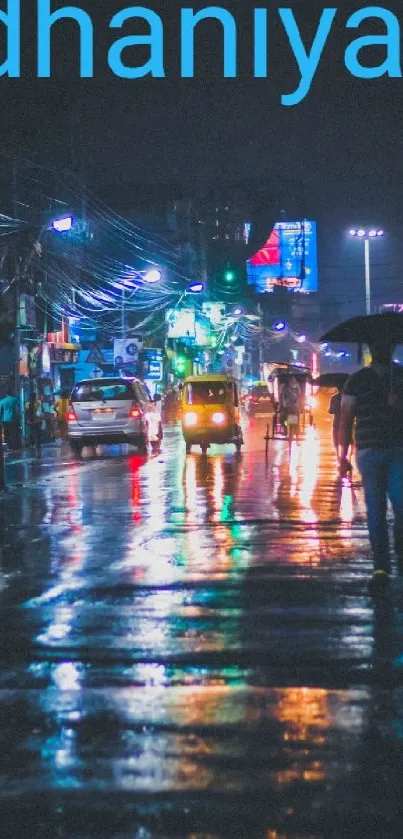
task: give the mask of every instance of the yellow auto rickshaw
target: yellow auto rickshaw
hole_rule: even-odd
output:
[[[239,393],[237,381],[233,377],[223,374],[206,374],[199,376],[193,376],[186,378],[182,389],[181,410],[182,431],[186,444],[186,452],[190,453],[192,444],[200,445],[203,455],[212,443],[222,444],[233,443],[239,453],[244,442],[240,422]]]

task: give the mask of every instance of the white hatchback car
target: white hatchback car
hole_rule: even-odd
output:
[[[77,383],[71,395],[70,406],[67,414],[68,440],[72,449],[76,454],[80,454],[85,445],[93,446],[111,443],[127,443],[135,446],[143,453],[147,453],[149,444],[155,450],[159,450],[162,438],[161,418],[156,402],[152,400],[147,387],[138,379],[103,378],[86,380]]]

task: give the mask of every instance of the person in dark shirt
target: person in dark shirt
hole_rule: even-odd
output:
[[[5,441],[7,445],[11,449],[16,449],[18,446],[19,430],[19,405],[17,397],[13,393],[11,389],[8,389],[5,397],[0,400],[0,428],[3,424]]]
[[[395,346],[383,342],[370,344],[372,364],[352,375],[347,381],[342,396],[339,432],[340,471],[342,475],[351,469],[347,456],[351,440],[354,418],[356,430],[355,440],[358,467],[361,473],[365,496],[369,534],[374,560],[374,573],[370,585],[370,593],[376,594],[387,589],[391,569],[387,521],[387,501],[389,496],[394,512],[394,542],[398,569],[403,573],[403,368],[391,362]]]
[[[42,397],[36,395],[35,391],[31,390],[26,414],[28,426],[30,431],[30,446],[35,447],[38,455],[40,454],[41,448],[41,430],[44,417]]]

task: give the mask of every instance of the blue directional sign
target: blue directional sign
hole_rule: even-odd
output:
[[[163,377],[163,350],[158,348],[147,348],[142,350],[140,355],[141,373],[144,379],[155,381],[162,381]]]

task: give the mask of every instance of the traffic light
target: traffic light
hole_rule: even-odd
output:
[[[236,275],[233,269],[227,268],[224,273],[224,278],[225,282],[230,283],[234,281],[236,279]]]

